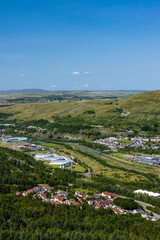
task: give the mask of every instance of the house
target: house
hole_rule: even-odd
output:
[[[67,197],[68,196],[68,192],[66,191],[58,190],[56,195],[60,197],[63,196],[63,197]]]
[[[65,202],[65,198],[63,197],[57,197],[58,202],[63,203]]]
[[[45,193],[40,193],[39,195],[40,199],[44,200],[43,199],[47,196],[46,195]]]
[[[21,196],[22,195],[21,192],[16,192],[16,196]]]
[[[70,203],[77,206],[81,206],[81,203],[74,201],[70,201]]]
[[[24,197],[28,195],[27,191],[24,191],[22,194],[23,198]]]
[[[117,194],[112,194],[112,198],[115,198],[119,197]]]
[[[75,195],[81,197],[81,198],[85,199],[89,196],[87,194],[80,192],[76,191],[78,192],[75,192]]]
[[[89,205],[93,205],[94,203],[94,201],[93,200],[89,200],[88,203]]]
[[[110,199],[111,199],[112,195],[111,193],[107,192],[102,192],[102,196],[105,197],[109,198]]]
[[[40,190],[39,189],[38,187],[34,187],[32,188],[34,193],[36,193]]]
[[[47,185],[45,186],[43,186],[44,191],[50,192],[51,191],[49,186]]]
[[[102,208],[101,202],[97,202],[95,205],[96,210],[97,209]]]
[[[106,199],[108,199],[109,197],[109,199],[118,197],[118,195],[113,193],[106,192],[102,192],[102,196]]]
[[[55,206],[56,205],[62,204],[59,202],[54,202]]]
[[[58,197],[56,195],[52,195],[51,198],[53,200],[54,200]]]

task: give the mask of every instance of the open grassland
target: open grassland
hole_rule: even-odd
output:
[[[84,173],[86,171],[84,167],[83,167],[78,164],[76,165],[71,165],[67,168],[69,169],[80,173]]]

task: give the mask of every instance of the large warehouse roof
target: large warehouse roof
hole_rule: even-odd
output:
[[[139,190],[134,191],[134,193],[148,194],[149,196],[154,197],[160,197],[160,194],[159,193],[155,193],[150,191],[144,190],[139,189]]]

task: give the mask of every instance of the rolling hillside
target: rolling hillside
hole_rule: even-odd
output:
[[[13,120],[28,121],[33,121],[43,119],[48,121],[45,126],[38,125],[46,128],[52,132],[62,134],[76,134],[85,135],[87,138],[99,136],[104,133],[106,134],[111,133],[116,134],[119,132],[127,132],[131,131],[140,132],[142,131],[149,132],[152,136],[160,134],[160,91],[153,91],[139,94],[139,95],[127,98],[111,99],[80,100],[49,102],[23,103],[16,103],[8,105],[0,104],[0,118],[1,122]],[[36,124],[32,122],[31,124]]]
[[[160,115],[160,91],[145,92],[132,97],[126,98],[122,98],[110,100],[91,100],[75,101],[49,102],[35,103],[13,104],[10,106],[5,106],[1,105],[0,112],[14,115],[8,118],[11,119],[15,118],[23,120],[24,118],[29,120],[38,119],[45,119],[52,120],[53,116],[57,115],[58,116],[63,116],[70,115],[74,116],[83,114],[83,113],[91,110],[95,112],[96,116],[101,117],[99,116],[104,116],[108,113],[115,112],[114,109],[123,109],[120,111],[126,112],[130,112],[132,117],[139,115],[139,116],[149,119],[155,117],[159,119]],[[150,115],[145,115],[148,114]]]
[[[142,113],[147,114],[145,113],[154,114],[160,114],[160,90],[156,90],[158,91],[145,92],[129,98],[121,99],[120,101],[120,105],[124,110],[125,111],[130,111],[133,113]]]

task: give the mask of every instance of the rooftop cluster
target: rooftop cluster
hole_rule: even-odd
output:
[[[144,156],[138,156],[136,155],[134,160],[139,163],[143,164],[152,165],[157,165],[155,166],[160,165],[160,159],[159,158]]]
[[[146,146],[146,143],[150,142],[155,143],[159,143],[160,141],[160,137],[149,138],[137,137],[131,138],[130,141],[128,137],[123,138],[121,137],[108,137],[110,138],[98,139],[93,142],[96,143],[102,144],[109,147],[109,148],[113,149],[129,147],[142,147],[143,149],[150,148],[154,149],[158,149],[158,146],[155,146],[153,145],[149,147],[150,146]],[[123,141],[126,141],[126,143],[123,143]]]
[[[39,186],[33,187],[33,188],[23,192],[16,192],[16,195],[25,197],[29,195],[30,193],[33,197],[33,198],[37,197],[44,202],[50,203],[55,205],[64,204],[69,205],[73,205],[77,206],[81,208],[84,203],[88,203],[87,204],[92,206],[96,209],[102,208],[105,209],[111,209],[113,210],[115,214],[119,214],[136,213],[140,213],[142,217],[143,217],[149,220],[153,220],[153,221],[157,220],[154,216],[150,216],[149,214],[150,213],[145,210],[139,209],[129,210],[125,210],[120,207],[116,206],[113,201],[117,198],[120,197],[116,194],[112,193],[105,191],[107,192],[103,192],[100,194],[94,194],[92,195],[88,194],[78,191],[76,191],[73,197],[75,198],[70,198],[68,193],[67,191],[59,190],[56,192],[52,194],[52,192],[51,188],[47,185],[48,186]]]

